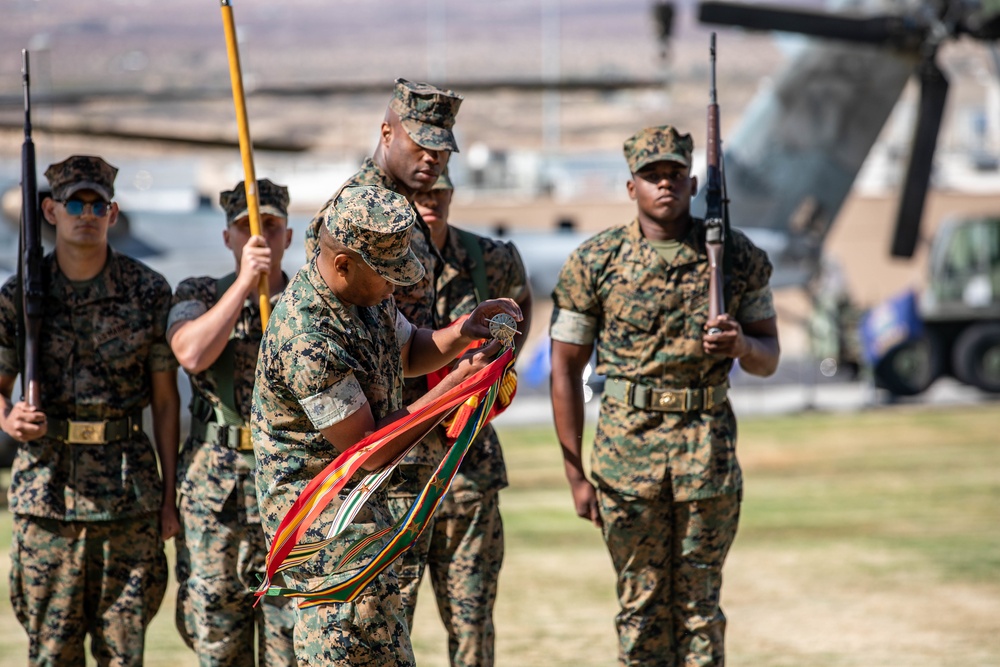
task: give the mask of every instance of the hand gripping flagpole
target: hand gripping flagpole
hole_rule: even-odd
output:
[[[229,0],[220,0],[227,50],[233,96],[238,127],[240,149],[244,171],[244,179],[250,226],[251,235],[261,235],[261,227],[257,186],[253,157],[253,148],[250,138],[245,99],[233,11]],[[268,274],[263,272],[259,277],[258,288],[262,327],[266,327],[270,314],[270,294]]]

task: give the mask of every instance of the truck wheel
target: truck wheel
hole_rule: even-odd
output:
[[[956,377],[963,382],[970,384],[984,391],[1000,394],[1000,323],[984,323],[971,326],[961,333],[956,341],[953,352],[953,366]]]
[[[925,391],[941,374],[943,365],[940,339],[935,335],[927,331],[918,338],[899,345],[885,356],[876,366],[874,373],[877,385],[886,389],[892,394],[902,396],[913,396]]]

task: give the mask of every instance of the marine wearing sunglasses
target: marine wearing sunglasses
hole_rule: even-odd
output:
[[[82,216],[88,208],[92,215],[99,218],[103,218],[108,213],[111,208],[111,203],[101,200],[89,202],[76,198],[72,198],[64,201],[56,200],[63,205],[67,213],[72,216]]]

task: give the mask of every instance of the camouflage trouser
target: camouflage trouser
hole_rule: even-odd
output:
[[[599,486],[598,497],[605,541],[618,575],[618,595],[621,608],[616,620],[619,643],[619,664],[624,666],[663,667],[721,667],[724,663],[724,635],[726,620],[719,603],[723,563],[736,534],[739,514],[739,496],[734,494],[687,502],[674,502],[669,495],[651,500],[621,495]]]
[[[448,633],[450,662],[453,667],[477,666],[488,667],[494,664],[494,637],[493,610],[497,592],[497,582],[504,554],[504,538],[497,491],[491,491],[468,500],[465,493],[460,503],[450,493],[439,507],[431,538],[428,565],[440,615]]]
[[[427,560],[436,518],[436,513],[423,532],[413,545],[402,554],[393,564],[398,580],[407,627],[412,627],[419,586]],[[412,465],[406,466],[400,465],[390,481],[387,503],[392,520],[396,522],[409,512],[433,472],[433,467]]]
[[[34,667],[85,666],[84,640],[88,633],[91,638],[91,652],[99,665],[138,666],[143,664],[145,630],[159,608],[167,584],[167,565],[156,515],[102,522],[70,522],[19,515],[14,517],[10,582],[12,606],[30,641],[28,664]]]
[[[334,603],[303,609],[296,608],[296,621],[294,635],[295,653],[300,667],[414,667],[415,663],[408,631],[402,613],[399,589],[391,566],[380,575],[351,603]],[[325,583],[325,577],[305,581],[307,590]]]
[[[176,539],[177,559],[176,572],[178,583],[176,623],[182,638],[197,653],[201,667],[220,667],[253,664],[255,628],[258,636],[258,664],[262,667],[282,667],[295,665],[293,640],[294,608],[288,598],[268,596],[254,609],[252,591],[260,584],[257,575],[265,572],[266,543],[261,525],[247,523],[245,513],[238,507],[235,494],[231,494],[220,512],[214,512],[187,496],[181,496],[180,509],[182,530]]]

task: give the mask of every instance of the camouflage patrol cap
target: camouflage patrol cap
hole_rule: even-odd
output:
[[[358,252],[369,266],[389,282],[398,285],[412,285],[424,276],[424,268],[410,247],[411,230],[416,218],[415,211],[403,196],[393,191],[377,186],[355,186],[344,188],[331,207],[327,207],[325,223],[332,236],[349,248]]]
[[[275,184],[267,178],[257,180],[257,194],[259,213],[264,214],[269,214],[288,219],[287,210],[289,202],[288,187]],[[219,202],[226,214],[227,226],[249,213],[245,187],[245,181],[240,181],[233,190],[225,191],[220,193]]]
[[[623,151],[631,172],[636,173],[649,164],[662,161],[677,162],[690,168],[693,148],[693,141],[690,134],[681,134],[672,126],[667,125],[643,129],[625,141]]]
[[[454,186],[450,179],[447,168],[446,168],[431,187],[430,191],[441,190],[454,190]]]
[[[394,91],[389,106],[400,118],[402,126],[413,141],[422,147],[433,150],[444,150],[460,152],[452,130],[459,108],[464,98],[450,90],[441,89],[426,83],[416,83],[400,78],[395,81]]]
[[[53,200],[64,201],[77,192],[84,190],[92,190],[108,202],[112,201],[114,193],[114,182],[118,169],[99,157],[74,155],[59,163],[50,165],[44,173],[51,187]]]

